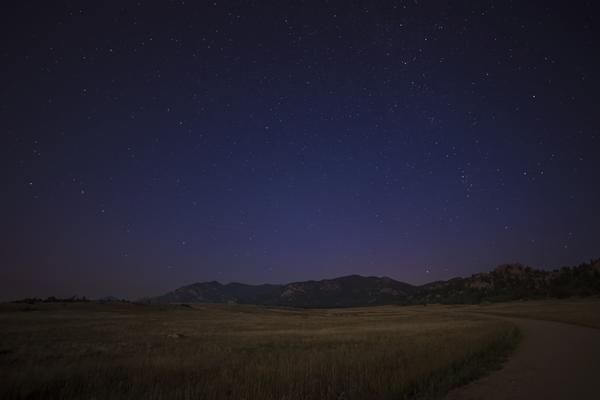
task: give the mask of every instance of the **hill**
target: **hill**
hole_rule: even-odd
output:
[[[416,286],[386,277],[365,277],[358,275],[353,275],[330,279],[279,284],[250,285],[239,283],[222,284],[215,281],[191,284],[147,301],[153,303],[230,303],[301,307],[344,307],[389,304],[423,304],[432,303],[455,304],[467,304],[553,297],[559,298],[600,294],[600,259],[572,267],[565,267],[552,271],[539,270],[520,264],[507,264],[499,266],[490,272],[476,274],[466,278],[457,278]]]
[[[416,287],[406,283],[396,281],[386,277],[364,277],[357,274],[333,279],[314,281],[295,282],[282,285],[249,285],[238,283],[221,284],[217,281],[197,283],[183,287],[159,297],[148,300],[153,303],[229,303],[311,307],[332,307],[398,303],[403,301],[410,295],[416,292]]]

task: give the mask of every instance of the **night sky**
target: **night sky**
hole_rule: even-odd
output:
[[[204,1],[123,2],[25,1],[3,6],[1,21],[1,158],[0,301],[29,296],[112,295],[131,298],[154,295],[197,281],[276,283],[353,274],[385,276],[415,284],[490,270],[499,263],[520,262],[546,269],[583,262],[600,255],[600,101],[600,35],[594,2],[500,1],[413,1],[402,2]]]

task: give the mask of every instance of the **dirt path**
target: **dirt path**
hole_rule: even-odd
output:
[[[447,400],[467,400],[484,399],[489,400],[510,399],[514,400],[527,399],[600,399],[600,330],[555,322],[516,318],[503,318],[515,323],[523,332],[523,339],[515,353],[505,364],[502,369],[452,392],[447,396]]]

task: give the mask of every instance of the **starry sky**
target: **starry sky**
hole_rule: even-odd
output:
[[[24,1],[4,6],[1,18],[1,149],[0,300],[31,296],[112,295],[131,298],[154,295],[197,281],[276,283],[353,274],[385,276],[415,284],[486,271],[503,262],[520,262],[546,269],[582,262],[600,255],[600,211],[599,31],[594,2],[500,1],[152,1],[128,2]]]

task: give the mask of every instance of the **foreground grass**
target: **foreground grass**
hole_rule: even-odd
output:
[[[28,398],[59,399],[85,398],[104,399],[142,398],[147,399],[366,399],[430,398],[475,378],[498,362],[516,343],[518,335],[514,327],[506,322],[459,313],[448,307],[386,307],[322,310],[271,309],[249,306],[205,305],[191,308],[182,306],[146,306],[123,304],[44,304],[35,306],[0,305],[0,399]]]
[[[486,313],[494,315],[519,317],[537,319],[568,323],[600,329],[600,298],[596,297],[587,297],[589,298],[554,299],[531,301],[523,301],[472,306],[467,307],[474,311]]]

